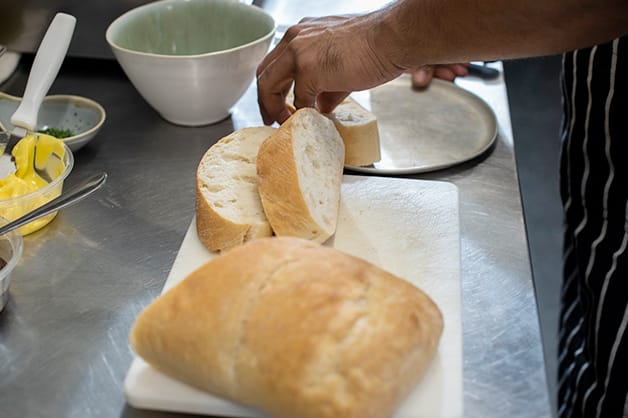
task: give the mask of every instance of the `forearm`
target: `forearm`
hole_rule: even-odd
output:
[[[628,0],[399,0],[384,8],[364,15],[327,17],[306,20],[290,28],[275,49],[264,58],[257,71],[258,99],[265,123],[283,122],[289,115],[284,102],[287,93],[294,82],[295,103],[297,107],[315,107],[324,112],[329,112],[351,91],[364,90],[391,80],[406,70],[428,64],[445,64],[482,60],[503,59],[551,54],[601,43],[628,33]]]
[[[628,33],[628,1],[613,0],[466,0],[400,0],[373,14],[373,18],[378,21],[371,40],[376,50],[384,52],[392,63],[403,69],[425,64],[463,62],[473,60],[503,59],[551,54],[601,43]]]

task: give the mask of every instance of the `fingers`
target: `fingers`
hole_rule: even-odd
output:
[[[296,108],[309,107],[316,107],[316,97],[319,92],[318,88],[319,74],[313,70],[316,66],[311,62],[315,62],[320,53],[317,48],[318,43],[310,40],[311,29],[306,22],[290,28],[278,46],[265,58],[258,68],[257,84],[258,90],[258,102],[261,114],[265,124],[272,124],[275,120],[281,124],[291,115],[285,106],[285,97],[294,81],[294,104]]]
[[[289,54],[283,54],[262,69],[257,79],[258,103],[264,124],[268,125],[272,124],[275,120],[282,124],[291,114],[285,107],[285,99],[293,81],[293,63]]]
[[[288,28],[279,42],[264,58],[258,67],[256,76],[258,76],[268,64],[275,60],[278,56],[282,54],[291,41],[301,34],[307,32],[308,30],[321,24],[331,25],[335,23],[346,21],[346,16],[326,16],[328,17],[319,18],[305,17],[301,19],[299,23]]]
[[[331,113],[349,94],[349,92],[326,92],[320,94],[317,98],[316,103],[319,111],[323,113]]]
[[[457,76],[463,77],[468,75],[468,63],[463,63],[465,64],[453,64],[449,65],[449,67],[454,73]]]
[[[281,124],[291,116],[290,112],[285,106],[285,96],[280,94],[276,94],[276,100],[280,101],[284,104],[282,108],[278,110],[277,116],[272,116],[266,108],[264,103],[258,98],[258,102],[264,125],[271,125],[275,121]]]
[[[428,86],[431,82],[434,74],[434,66],[424,66],[419,68],[412,72],[412,86],[415,88],[424,88]]]
[[[302,32],[307,30],[309,18],[304,18],[300,24],[290,27],[275,48],[268,54],[264,58],[257,68],[257,79],[258,103],[264,124],[269,125],[276,121],[282,124],[291,114],[285,106],[285,98],[294,80],[296,69],[295,53],[291,50],[290,45]],[[312,95],[304,86],[297,86],[295,90],[295,106],[299,107],[303,103],[314,102]]]
[[[316,97],[317,93],[310,82],[311,82],[308,78],[304,83],[297,79],[295,79],[294,88],[294,104],[295,108],[299,109],[305,107],[309,107],[316,108]]]
[[[419,89],[427,87],[431,82],[434,77],[453,82],[456,77],[460,77],[468,75],[468,64],[464,63],[464,64],[429,65],[407,71],[412,75],[412,86]]]
[[[292,39],[294,39],[300,32],[301,28],[297,26],[293,26],[288,29],[280,41],[262,60],[258,66],[256,76],[259,77],[262,72],[266,69],[266,67],[281,55]]]
[[[451,82],[455,80],[456,76],[456,74],[450,67],[446,66],[439,66],[434,69],[434,76],[437,78]]]
[[[453,82],[456,77],[462,77],[468,75],[468,64],[450,64],[446,65],[441,65],[434,67],[434,76],[441,79]]]

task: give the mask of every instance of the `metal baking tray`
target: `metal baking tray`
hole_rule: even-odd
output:
[[[476,95],[450,82],[434,79],[428,88],[419,90],[413,89],[409,75],[404,75],[399,78],[370,90],[352,94],[354,98],[377,116],[380,138],[381,160],[369,166],[346,166],[348,170],[385,175],[396,175],[428,172],[450,167],[470,160],[482,154],[489,149],[496,139],[498,131],[496,117],[489,105]]]

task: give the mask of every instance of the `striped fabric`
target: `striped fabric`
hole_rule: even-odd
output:
[[[561,194],[565,215],[564,276],[559,342],[558,389],[558,417],[628,417],[628,245],[628,36],[609,43],[564,54],[563,59],[563,98],[564,116],[562,129]]]

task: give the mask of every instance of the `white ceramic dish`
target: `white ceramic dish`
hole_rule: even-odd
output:
[[[275,30],[275,22],[271,16],[259,7],[228,0],[161,0],[138,7],[127,12],[112,22],[106,32],[106,39],[123,70],[141,95],[163,118],[172,123],[188,126],[198,126],[217,122],[229,116],[231,109],[244,93],[253,80],[257,66],[267,52]]]
[[[106,113],[103,107],[93,100],[75,95],[50,95],[45,97],[39,110],[37,131],[52,128],[69,130],[73,132],[73,136],[62,139],[71,150],[75,152],[89,142],[98,132],[106,120]],[[0,92],[0,129],[12,131],[13,127],[10,121],[12,115],[19,105],[21,98]]]

